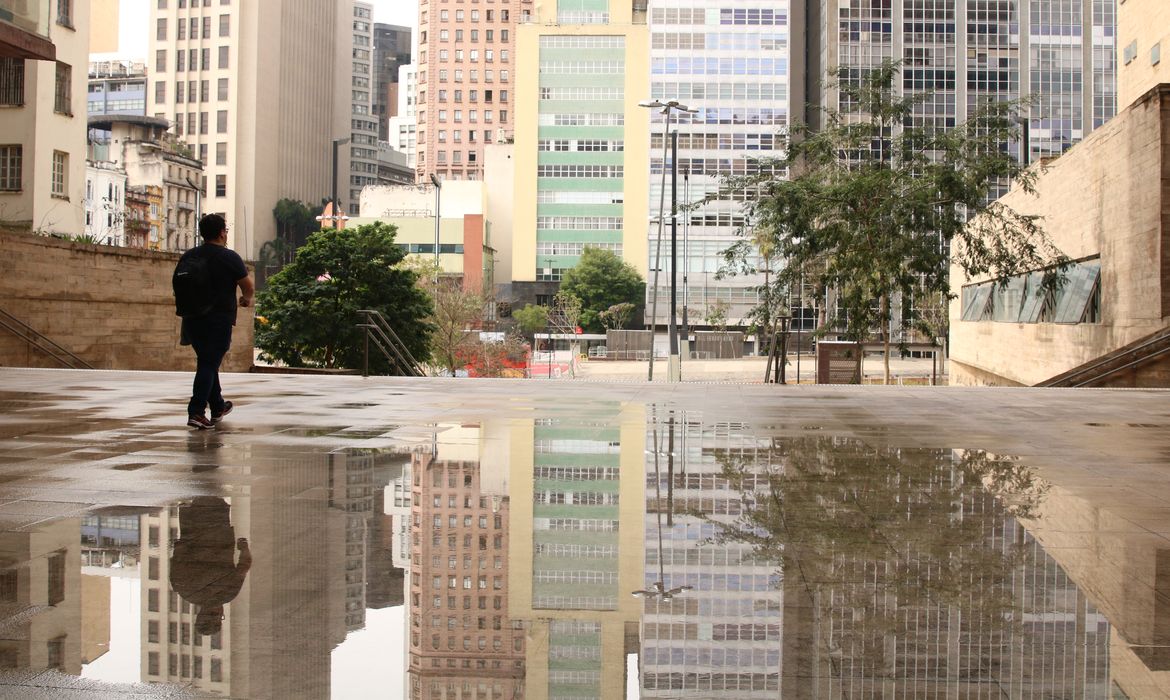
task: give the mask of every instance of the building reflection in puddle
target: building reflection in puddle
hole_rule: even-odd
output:
[[[893,694],[932,697],[1109,697],[1109,625],[1051,557],[1029,536],[1017,519],[1032,517],[1045,493],[1026,468],[1011,460],[993,460],[982,454],[873,447],[857,440],[818,437],[781,440],[745,451],[743,445],[711,450],[718,468],[697,482],[734,493],[726,516],[700,507],[702,521],[716,526],[710,544],[730,552],[738,548],[758,562],[777,562],[782,626],[764,625],[758,610],[750,612],[751,624],[723,624],[723,632],[777,641],[762,647],[781,650],[781,688],[792,697],[869,697]],[[687,670],[670,675],[672,688],[708,690],[719,679]],[[721,624],[715,623],[708,634],[720,639]]]
[[[521,697],[524,684],[524,629],[509,616],[508,535],[510,510],[505,463],[485,458],[481,452],[482,442],[492,439],[485,429],[461,426],[441,433],[432,449],[413,452],[409,465],[412,483],[410,514],[412,520],[409,623],[410,697],[447,698],[447,688],[469,689],[466,697]]]
[[[397,450],[219,446],[199,459],[214,492],[157,509],[110,509],[0,533],[0,667],[34,673],[49,669],[97,679],[177,684],[210,695],[257,698],[363,697],[375,692],[419,699],[978,697],[1146,697],[1166,689],[1170,550],[1139,534],[1123,534],[1093,505],[1043,485],[1020,463],[973,452],[898,448],[804,430],[705,420],[701,413],[615,402],[535,418],[407,428],[395,435]],[[1099,596],[1112,625],[1077,584]]]

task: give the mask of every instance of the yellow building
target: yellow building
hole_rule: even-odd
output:
[[[1123,0],[1118,7],[1117,44],[1119,48],[1118,67],[1118,105],[1122,108],[1131,104],[1156,85],[1160,83],[1170,83],[1170,55],[1165,56],[1170,50],[1170,4],[1164,0]]]
[[[585,247],[598,247],[615,251],[639,271],[647,268],[649,110],[638,108],[638,103],[649,98],[649,37],[644,4],[630,0],[577,0],[571,4],[552,0],[538,0],[517,30],[517,55],[521,57],[516,76],[515,199],[511,270],[514,305],[544,301],[554,293],[565,271],[576,265]]]
[[[595,419],[517,421],[511,425],[508,452],[510,456],[512,508],[509,555],[510,576],[508,605],[512,618],[524,620],[528,631],[526,643],[526,697],[532,700],[553,697],[624,697],[627,682],[625,658],[638,650],[638,624],[644,603],[630,593],[644,588],[645,473],[646,419],[644,406],[613,406],[612,413],[603,409]]]

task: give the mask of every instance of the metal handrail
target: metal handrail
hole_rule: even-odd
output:
[[[42,334],[2,309],[0,309],[0,326],[38,350],[48,355],[64,366],[71,369],[95,369],[92,365],[46,336]]]
[[[406,346],[401,340],[383,316],[377,310],[369,309],[363,309],[358,312],[364,314],[366,322],[357,326],[365,330],[365,343],[363,376],[368,376],[369,358],[369,343],[372,339],[375,345],[391,363],[398,366],[405,376],[423,377],[425,374]]]
[[[1108,379],[1123,371],[1157,358],[1170,351],[1170,346],[1165,346],[1144,354],[1141,352],[1152,346],[1166,342],[1170,337],[1170,331],[1163,329],[1135,342],[1132,346],[1127,346],[1090,361],[1061,375],[1035,385],[1039,387],[1048,387],[1064,384],[1071,388],[1077,388]],[[1125,362],[1121,365],[1111,368],[1107,366],[1119,361]]]

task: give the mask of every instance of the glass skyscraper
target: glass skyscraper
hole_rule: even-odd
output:
[[[788,0],[745,3],[740,0],[649,0],[649,21],[651,36],[651,97],[664,101],[677,100],[698,112],[674,116],[678,131],[678,198],[680,205],[698,201],[719,190],[723,176],[746,174],[756,168],[753,159],[779,156],[780,134],[789,122],[791,104],[803,104],[803,85],[792,86],[793,52],[790,29],[793,24]],[[742,196],[728,201],[713,201],[680,215],[677,245],[680,269],[678,307],[688,307],[690,325],[703,325],[703,318],[715,305],[727,304],[727,320],[734,325],[758,302],[756,288],[763,279],[753,276],[715,278],[722,264],[722,252],[737,240],[744,227]],[[651,317],[655,267],[659,268],[657,325],[665,325],[669,316],[671,165],[664,140],[664,116],[656,110],[651,124],[649,216],[664,214],[660,261],[655,265],[659,227],[650,225],[647,319]]]
[[[1029,162],[1061,154],[1116,113],[1115,4],[1110,0],[966,0],[830,0],[793,6],[786,0],[744,3],[740,0],[649,0],[652,98],[677,101],[700,111],[679,119],[679,204],[698,202],[719,189],[722,177],[750,173],[754,159],[781,156],[782,134],[793,121],[818,122],[819,106],[839,107],[837,92],[824,86],[826,72],[838,66],[865,69],[892,58],[905,63],[898,89],[902,94],[931,93],[915,110],[919,123],[947,128],[962,124],[981,101],[1033,97],[1021,140],[1009,146]],[[743,236],[752,237],[741,210],[746,193],[699,205],[680,216],[678,240],[680,266],[679,307],[688,306],[691,326],[705,326],[703,317],[715,304],[728,303],[727,320],[735,325],[757,301],[761,276],[742,275],[716,279],[726,249]],[[656,265],[657,225],[649,227],[648,284],[659,272],[657,325],[666,325],[669,312],[670,232],[670,161],[664,152],[662,115],[656,113],[651,127],[649,216],[665,212],[661,260]],[[816,324],[813,309],[793,309],[797,324],[808,329]]]

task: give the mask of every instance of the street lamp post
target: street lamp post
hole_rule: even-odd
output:
[[[441,194],[441,181],[436,174],[430,173],[430,180],[434,187],[435,191],[435,210],[434,243],[435,281],[437,284],[440,268],[440,216]]]
[[[332,144],[333,148],[332,153],[332,196],[331,200],[333,208],[333,218],[334,228],[338,228],[337,223],[341,215],[338,197],[338,177],[339,147],[350,142],[350,137],[343,138],[334,138]]]
[[[671,211],[671,309],[668,325],[670,355],[668,366],[668,381],[676,382],[681,380],[681,359],[679,353],[679,341],[676,323],[677,313],[677,270],[678,266],[677,243],[677,222],[678,214],[677,191],[677,132],[670,132],[672,115],[675,111],[690,113],[698,112],[675,100],[665,102],[656,99],[639,102],[639,106],[659,110],[666,116],[663,134],[664,141],[663,180],[665,180],[665,167],[668,146],[671,153],[672,192]],[[659,218],[660,228],[662,220],[663,199],[660,195]],[[651,324],[656,324],[656,295]],[[651,353],[651,380],[653,363],[653,343]],[[655,296],[657,289],[657,281],[655,281]]]

